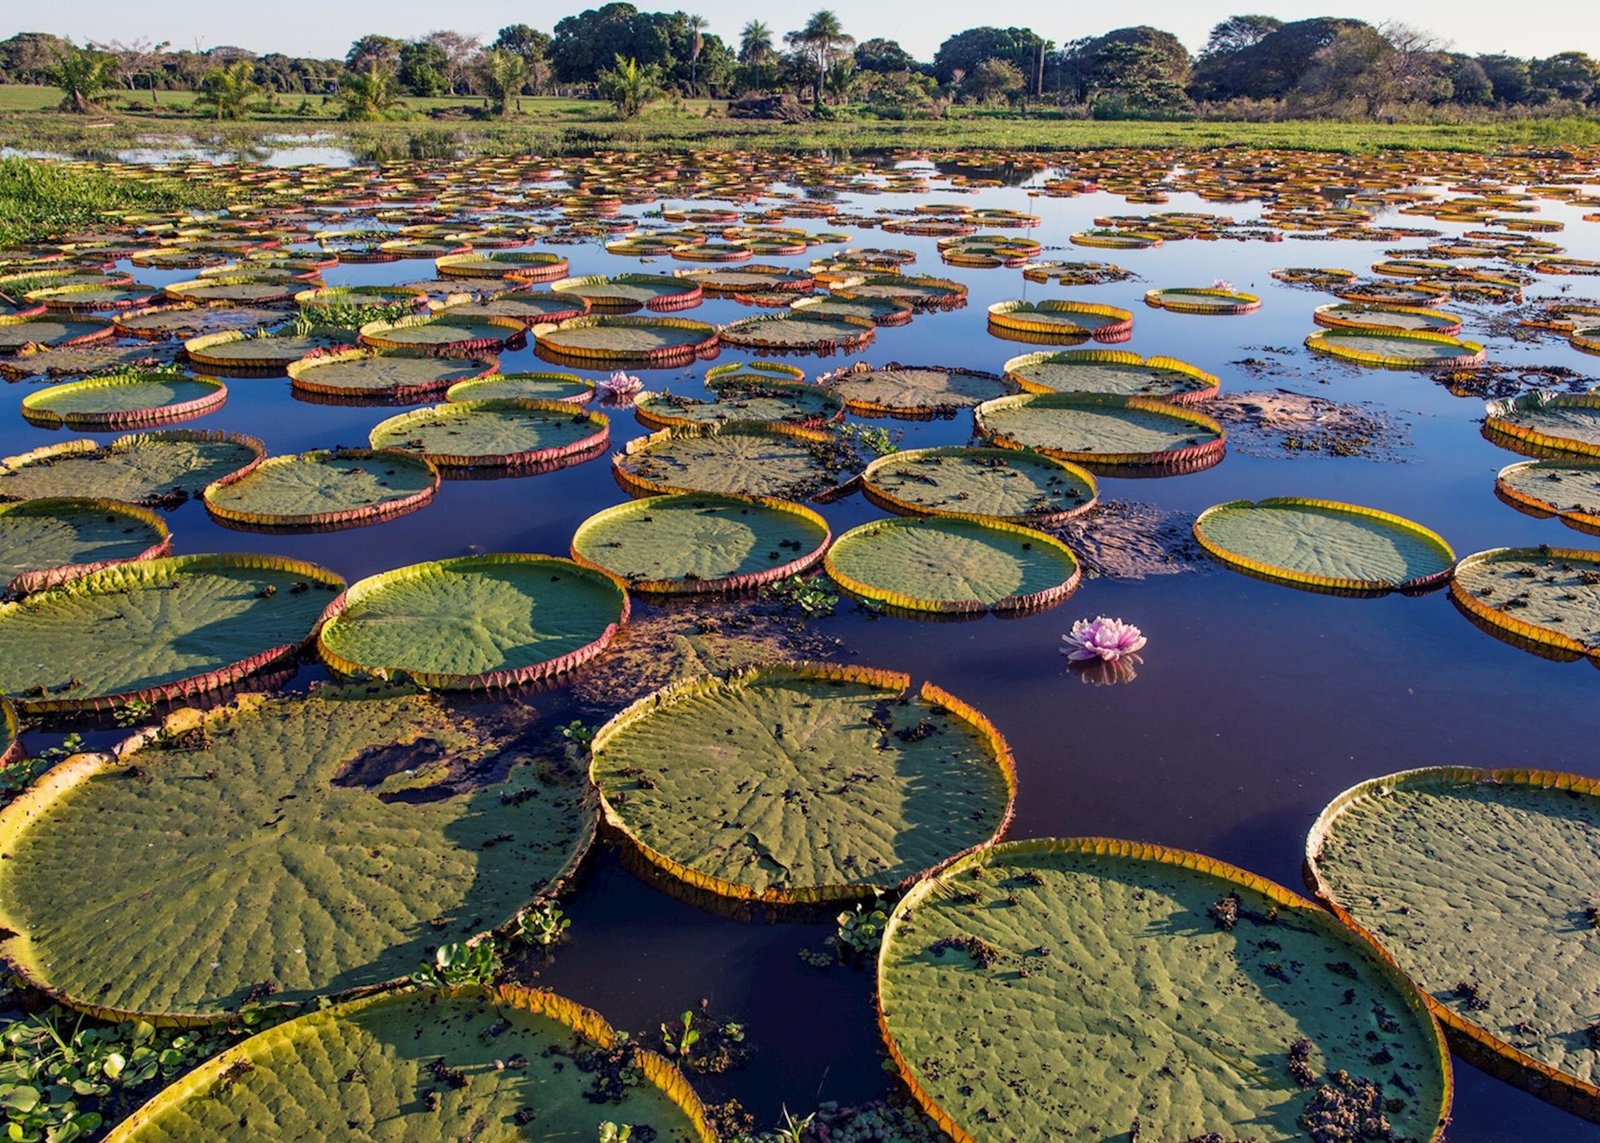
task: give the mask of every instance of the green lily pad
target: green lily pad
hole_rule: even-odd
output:
[[[860,415],[881,415],[911,417],[953,416],[956,409],[974,407],[988,400],[1016,393],[1018,385],[993,373],[954,367],[936,366],[906,366],[896,362],[879,366],[858,365],[828,373],[816,379],[818,385],[839,395],[851,411]]]
[[[282,310],[259,307],[222,307],[175,305],[146,308],[117,315],[114,320],[118,336],[148,340],[188,340],[207,334],[235,330],[250,331],[281,324],[286,316]]]
[[[1112,350],[1071,350],[1022,355],[1005,362],[1005,375],[1029,392],[1079,392],[1158,398],[1177,404],[1190,404],[1215,396],[1220,385],[1216,377],[1190,364],[1168,357],[1143,358],[1139,354]]]
[[[382,399],[396,401],[424,400],[438,395],[457,382],[489,375],[498,367],[494,357],[457,358],[356,350],[351,350],[296,362],[287,368],[295,391],[337,398]]]
[[[1467,614],[1496,634],[1565,659],[1589,656],[1600,666],[1600,552],[1544,547],[1491,549],[1461,558],[1451,583],[1451,597]]]
[[[1498,474],[1496,487],[1501,497],[1522,510],[1538,516],[1555,516],[1568,526],[1584,532],[1600,533],[1600,461],[1530,461],[1510,465]]]
[[[1037,526],[1057,523],[1087,510],[1098,501],[1098,486],[1093,476],[1080,467],[1036,453],[1002,449],[949,446],[895,452],[873,461],[862,475],[862,489],[867,498],[884,509],[904,515],[966,517]]]
[[[1595,1021],[1594,997],[1600,990],[1600,928],[1596,924],[1593,873],[1600,851],[1600,786],[1588,778],[1533,770],[1436,767],[1402,772],[1362,783],[1334,798],[1311,829],[1306,848],[1308,882],[1337,912],[1367,929],[1424,990],[1458,1052],[1497,1075],[1591,1118],[1600,1106],[1600,1057],[1587,1030]]]
[[[732,295],[781,291],[798,293],[811,287],[814,279],[809,271],[774,265],[751,264],[734,268],[712,267],[700,269],[685,269],[674,272],[677,278],[696,284],[706,293],[716,295]]]
[[[90,440],[73,440],[0,460],[0,501],[84,496],[149,505],[172,506],[200,493],[210,483],[258,462],[266,450],[259,440],[235,434],[181,430],[129,434],[102,446]]]
[[[330,529],[376,523],[423,507],[433,499],[440,482],[439,472],[427,459],[399,450],[338,450],[315,451],[266,459],[248,471],[224,478],[204,489],[204,502],[211,516],[224,524],[254,529],[303,528]]]
[[[123,373],[56,385],[30,392],[22,401],[21,410],[26,421],[48,427],[65,426],[82,431],[88,431],[173,422],[192,418],[217,410],[227,399],[227,388],[221,381],[159,373]]]
[[[676,310],[698,305],[701,299],[701,287],[695,282],[667,275],[626,273],[612,276],[592,275],[565,279],[550,284],[551,294],[585,298],[594,309],[610,312],[629,312],[641,309],[662,310]]]
[[[344,581],[316,565],[274,556],[236,554],[185,556],[115,565],[0,607],[0,690],[26,712],[116,708],[134,699],[160,701],[215,690],[294,654],[311,639],[323,609]]]
[[[454,401],[407,412],[379,423],[370,434],[371,447],[406,449],[419,452],[435,464],[450,467],[518,468],[547,465],[590,456],[604,449],[609,440],[609,421],[604,415],[579,409],[571,402],[516,399]]]
[[[815,428],[842,420],[846,403],[836,395],[804,381],[775,378],[748,368],[716,379],[708,375],[706,385],[716,399],[707,401],[665,393],[642,393],[634,401],[636,419],[650,428],[668,428],[687,425],[719,425],[736,421],[750,423],[778,423]]]
[[[1285,497],[1258,501],[1238,500],[1214,506],[1199,514],[1193,529],[1199,543],[1224,563],[1243,571],[1298,586],[1359,593],[1422,589],[1448,580],[1455,561],[1454,552],[1440,536],[1414,522],[1378,510],[1332,501]]]
[[[1524,447],[1554,452],[1600,457],[1600,393],[1576,394],[1561,394],[1540,391],[1526,394],[1513,399],[1487,402],[1484,430],[1492,440],[1508,440]]]
[[[147,510],[116,501],[85,499],[38,499],[12,504],[0,504],[0,589],[9,595],[20,595],[82,576],[107,565],[158,557],[170,549],[170,535],[164,522]]]
[[[90,284],[74,284],[55,286],[30,291],[24,296],[28,302],[45,305],[47,312],[60,314],[108,312],[147,305],[163,292],[159,287],[128,283],[101,282]]]
[[[581,404],[589,402],[595,395],[595,384],[574,374],[554,372],[531,372],[527,373],[497,374],[454,383],[446,392],[446,400],[453,402],[491,400],[523,399]]]
[[[488,300],[451,305],[441,312],[476,318],[504,317],[513,318],[527,327],[540,324],[556,322],[587,315],[590,310],[590,303],[582,296],[570,295],[565,296],[539,291],[513,291],[499,294]]]
[[[1083,393],[1044,393],[999,398],[978,407],[974,413],[979,433],[1004,448],[1029,448],[1063,460],[1112,465],[1146,465],[1170,468],[1189,468],[1215,463],[1225,450],[1225,432],[1214,419],[1172,404],[1145,398]]]
[[[189,360],[199,365],[226,372],[236,371],[248,374],[275,373],[286,370],[289,365],[315,353],[353,348],[355,333],[348,331],[332,331],[302,335],[282,333],[252,336],[238,330],[231,330],[190,339],[183,344]]]
[[[833,289],[835,295],[850,299],[863,297],[894,300],[911,305],[917,311],[956,308],[965,304],[968,291],[965,285],[951,280],[922,275],[887,274],[870,276]]]
[[[261,305],[289,301],[301,290],[301,283],[293,280],[273,280],[244,275],[227,275],[171,284],[165,287],[163,292],[171,299],[209,304],[238,304]]]
[[[420,1141],[457,1137],[470,1124],[477,1140],[522,1138],[592,1143],[601,1121],[630,1125],[635,1140],[645,1137],[664,1143],[713,1143],[703,1107],[677,1068],[655,1054],[627,1044],[595,1013],[553,994],[513,986],[463,987],[355,1000],[278,1025],[214,1058],[160,1093],[107,1137],[113,1143],[172,1143],[258,1132],[303,1139],[357,1138]],[[613,1096],[604,1085],[614,1072],[630,1077]]]
[[[776,903],[814,902],[859,897],[903,885],[975,848],[990,845],[1009,820],[1014,784],[1011,758],[1002,738],[980,715],[930,684],[917,697],[908,693],[909,677],[889,672],[815,664],[779,664],[723,678],[695,678],[647,696],[608,722],[592,739],[591,770],[607,818],[648,861],[689,886],[725,897]]]
[[[8,700],[0,695],[0,768],[9,767],[21,761],[26,755],[20,736],[21,732],[20,722],[14,709]]]
[[[448,255],[436,258],[436,270],[443,276],[451,278],[480,278],[515,279],[524,282],[546,282],[566,277],[569,262],[566,258],[553,252],[535,251],[491,251]]]
[[[901,325],[910,320],[915,311],[909,302],[891,298],[866,297],[815,296],[798,299],[790,305],[794,312],[828,316],[865,319],[883,326]]]
[[[1042,609],[1061,601],[1077,587],[1081,574],[1077,560],[1064,544],[1041,532],[1011,524],[954,518],[896,519],[871,522],[848,531],[835,542],[825,557],[826,572],[836,583],[858,597],[912,611],[964,613]]]
[[[527,327],[516,319],[503,316],[476,317],[455,313],[447,309],[436,314],[426,314],[370,323],[360,327],[359,338],[362,345],[380,349],[397,350],[453,356],[499,352],[514,340],[523,337]]]
[[[85,343],[111,337],[115,333],[110,319],[41,316],[29,317],[12,315],[0,317],[0,356],[14,354],[28,346],[51,347]]]
[[[916,1098],[953,1139],[1043,1143],[1062,1139],[1155,1140],[1357,1138],[1314,1131],[1341,1112],[1347,1121],[1375,1100],[1397,1139],[1438,1140],[1449,1118],[1450,1065],[1440,1035],[1416,989],[1372,946],[1319,907],[1279,886],[1201,855],[1105,839],[1046,839],[1010,843],[968,857],[914,887],[891,915],[878,962],[879,1020],[893,1058]]]
[[[865,346],[875,335],[876,325],[867,319],[793,311],[742,319],[721,327],[720,338],[726,344],[760,349],[766,351],[799,351],[816,352],[849,351]]]
[[[601,568],[626,580],[631,591],[693,593],[746,589],[798,574],[818,562],[831,537],[826,521],[808,508],[778,500],[689,493],[641,499],[603,510],[580,524],[572,540],[572,557],[580,563]]]
[[[1337,328],[1354,328],[1419,330],[1453,335],[1459,332],[1462,326],[1461,318],[1446,312],[1415,307],[1395,306],[1381,306],[1361,303],[1339,302],[1319,306],[1313,313],[1313,319],[1317,324]]]
[[[336,670],[346,674],[393,675],[402,672],[428,687],[455,688],[503,686],[544,678],[578,666],[603,650],[628,616],[629,604],[623,583],[609,574],[548,555],[494,554],[414,564],[360,580],[336,603],[318,638],[318,653]]]
[[[706,323],[677,318],[610,316],[601,315],[576,318],[549,325],[534,326],[533,332],[537,349],[558,359],[604,364],[627,363],[661,364],[690,361],[697,355],[709,353],[716,347],[718,336],[716,327]]]
[[[1401,368],[1473,367],[1485,360],[1485,349],[1481,344],[1460,339],[1449,335],[1421,330],[1387,330],[1354,328],[1322,330],[1307,336],[1304,344],[1313,351],[1356,363]]]
[[[628,442],[623,452],[613,456],[613,472],[620,485],[637,495],[692,492],[798,500],[835,495],[856,473],[860,458],[852,448],[833,434],[778,424],[749,424],[736,422],[720,426],[692,426],[660,431]]]
[[[570,877],[595,835],[594,807],[577,773],[531,754],[522,739],[531,713],[512,708],[454,707],[419,693],[375,687],[319,687],[308,697],[245,696],[215,711],[181,710],[112,754],[85,755],[51,772],[34,794],[0,812],[0,844],[15,860],[0,871],[0,914],[11,933],[2,951],[33,983],[75,1007],[111,1018],[217,1019],[250,1003],[293,1004],[404,979],[440,943],[465,940],[510,920],[520,907]],[[139,869],[137,893],[104,876],[106,869]]]

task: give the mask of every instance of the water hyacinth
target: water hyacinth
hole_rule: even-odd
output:
[[[1070,632],[1062,637],[1063,642],[1062,653],[1075,663],[1096,660],[1114,662],[1126,656],[1133,656],[1144,647],[1147,641],[1138,627],[1104,616],[1099,616],[1092,620],[1079,620],[1074,623]]]

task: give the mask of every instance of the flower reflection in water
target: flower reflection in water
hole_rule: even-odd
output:
[[[1112,660],[1097,659],[1070,663],[1070,673],[1077,675],[1080,682],[1097,686],[1110,686],[1134,681],[1137,676],[1136,668],[1143,665],[1143,659],[1134,653]]]

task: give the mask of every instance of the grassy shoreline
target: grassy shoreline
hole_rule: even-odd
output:
[[[1600,143],[1600,118],[1510,119],[1468,123],[1381,123],[1320,120],[1249,122],[1194,120],[1164,122],[1083,120],[1048,112],[1026,117],[966,109],[948,119],[897,121],[849,117],[798,124],[728,119],[719,104],[702,101],[655,109],[638,119],[619,122],[602,102],[543,97],[522,99],[522,112],[506,120],[433,119],[426,112],[444,110],[459,116],[480,107],[480,99],[409,99],[410,119],[375,123],[345,123],[334,117],[332,104],[288,99],[282,108],[236,121],[217,121],[194,113],[192,92],[163,93],[161,106],[128,113],[114,97],[105,116],[77,116],[53,110],[60,94],[51,88],[0,85],[0,147],[78,155],[102,154],[135,146],[162,149],[196,147],[226,152],[281,145],[281,136],[307,137],[372,158],[443,157],[448,154],[491,155],[531,151],[554,155],[610,148],[663,151],[716,148],[757,150],[1000,149],[1063,151],[1118,147],[1257,147],[1359,154],[1399,148],[1481,153],[1510,150],[1579,148]]]

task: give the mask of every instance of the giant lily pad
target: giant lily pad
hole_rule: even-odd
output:
[[[102,446],[90,440],[73,440],[0,460],[0,501],[85,496],[143,504],[172,505],[199,494],[209,483],[259,462],[266,448],[256,439],[230,433],[171,430],[159,432],[129,434]]]
[[[415,450],[440,466],[467,468],[519,468],[540,466],[589,457],[604,449],[609,440],[609,421],[604,415],[576,408],[570,401],[513,399],[455,401],[407,412],[384,421],[371,430],[371,447]]]
[[[83,432],[175,422],[200,416],[220,408],[227,399],[227,387],[219,380],[162,373],[132,373],[108,375],[32,391],[22,400],[22,415],[32,423],[49,427],[66,426]]]
[[[998,398],[975,409],[978,431],[1003,448],[1030,448],[1059,459],[1109,465],[1144,465],[1175,469],[1202,467],[1219,460],[1225,448],[1225,432],[1213,418],[1162,401],[1104,394],[1044,393]]]
[[[1357,1128],[1335,1135],[1338,1123],[1386,1116],[1393,1139],[1439,1140],[1450,1115],[1451,1072],[1439,1031],[1417,991],[1377,949],[1316,905],[1269,881],[1196,854],[1104,838],[1012,842],[964,859],[914,887],[891,915],[878,962],[880,1024],[892,1057],[916,1099],[953,1140],[1034,1143],[1059,1140],[1358,1139]]]
[[[9,595],[20,595],[80,577],[104,566],[163,556],[170,548],[170,536],[164,521],[145,509],[117,501],[85,499],[38,499],[12,504],[0,504],[0,590]]]
[[[553,372],[530,372],[487,376],[455,383],[446,391],[446,399],[452,402],[511,399],[526,399],[581,404],[591,401],[595,395],[595,384],[574,374]]]
[[[1416,368],[1472,367],[1484,363],[1485,351],[1481,344],[1424,330],[1358,328],[1322,330],[1307,336],[1304,344],[1313,351],[1356,363],[1394,368]]]
[[[244,472],[227,476],[207,487],[203,495],[207,511],[222,523],[253,529],[299,528],[332,529],[373,523],[416,510],[432,500],[440,484],[439,472],[429,460],[401,450],[337,450],[321,450],[270,458]]]
[[[584,298],[594,310],[617,313],[625,313],[645,309],[662,312],[686,309],[701,304],[702,288],[694,282],[671,276],[626,273],[613,276],[593,275],[563,279],[552,283],[549,288],[554,295]]]
[[[1535,548],[1504,548],[1488,550],[1463,557],[1451,582],[1451,597],[1469,616],[1496,635],[1555,658],[1571,659],[1587,656],[1600,667],[1600,552],[1546,547]]]
[[[0,695],[0,769],[14,765],[25,757],[25,751],[20,736],[21,732],[20,723],[12,704]]]
[[[1600,457],[1600,393],[1566,394],[1537,391],[1512,399],[1487,402],[1484,430],[1492,440],[1506,440],[1526,449],[1547,450],[1551,452]]]
[[[993,333],[1026,335],[1029,340],[1042,340],[1054,343],[1080,342],[1092,338],[1099,341],[1123,341],[1131,335],[1134,315],[1125,309],[1101,304],[1057,299],[1035,302],[1016,300],[993,303],[988,310],[989,330]]]
[[[789,371],[775,363],[757,362],[747,365],[719,366],[707,372],[706,385],[716,399],[707,401],[664,393],[643,393],[633,402],[637,420],[651,428],[669,428],[677,426],[726,424],[733,421],[779,423],[816,428],[842,420],[846,405],[838,395],[798,379],[799,370]]]
[[[1231,289],[1212,287],[1171,287],[1150,290],[1143,296],[1147,305],[1178,313],[1216,315],[1241,315],[1260,309],[1261,301],[1257,295]]]
[[[1046,608],[1062,600],[1077,587],[1081,574],[1077,560],[1063,543],[1041,532],[1011,524],[955,518],[919,519],[897,518],[866,523],[842,535],[825,556],[827,575],[853,595],[906,610],[960,614],[987,611],[1020,611]]]
[[[1155,398],[1182,405],[1196,404],[1217,394],[1220,382],[1215,376],[1179,359],[1160,356],[1145,358],[1129,351],[1098,350],[1072,350],[1027,354],[1006,361],[1004,374],[1027,392],[1083,392]]]
[[[910,303],[894,299],[862,296],[847,297],[831,296],[809,296],[797,299],[790,306],[795,312],[828,316],[863,318],[881,326],[897,326],[910,321],[915,312]]]
[[[625,585],[613,575],[550,556],[494,553],[411,565],[360,580],[333,604],[318,639],[318,652],[333,668],[346,674],[406,675],[427,686],[451,689],[504,686],[547,677],[580,665],[604,649],[629,614]]]
[[[986,401],[1018,392],[1016,384],[992,373],[949,366],[908,366],[895,362],[879,366],[858,365],[829,373],[817,378],[817,384],[838,394],[852,412],[862,415],[882,415],[918,418],[953,415],[956,409],[974,407]]]
[[[749,424],[736,422],[721,426],[696,426],[665,430],[629,441],[623,452],[613,457],[613,472],[620,485],[636,495],[682,492],[699,492],[796,500],[834,495],[854,476],[859,459],[854,450],[833,434],[781,424]]]
[[[1496,490],[1501,497],[1521,510],[1536,516],[1555,516],[1568,526],[1581,531],[1600,534],[1600,461],[1529,461],[1510,465],[1497,474]]]
[[[80,345],[112,337],[115,332],[112,322],[105,318],[80,317],[29,316],[24,314],[0,315],[0,356],[14,354],[28,347],[50,347]]]
[[[28,302],[42,304],[49,314],[78,314],[107,313],[146,306],[163,292],[160,288],[146,285],[105,281],[96,283],[82,283],[48,287],[28,292],[24,297]]]
[[[532,251],[494,251],[447,255],[436,259],[436,269],[441,276],[448,278],[495,278],[510,279],[524,283],[548,282],[565,277],[568,269],[567,258],[552,252]]]
[[[870,319],[796,311],[742,319],[722,327],[719,335],[725,344],[781,352],[816,352],[853,351],[866,345],[875,336],[876,326]]]
[[[1094,476],[1077,466],[1039,454],[1005,449],[950,446],[893,452],[872,462],[862,475],[863,492],[874,504],[902,515],[964,517],[1038,526],[1057,523],[1092,508],[1099,496]]]
[[[152,341],[176,339],[189,340],[206,334],[234,330],[250,331],[283,323],[285,314],[280,310],[258,307],[219,307],[180,304],[148,307],[119,314],[114,319],[117,336]]]
[[[165,1143],[264,1132],[303,1139],[370,1138],[420,1141],[447,1138],[473,1125],[476,1139],[516,1137],[591,1143],[602,1120],[631,1127],[634,1139],[649,1138],[665,1143],[711,1143],[715,1139],[699,1100],[677,1069],[657,1054],[626,1044],[598,1014],[555,995],[514,986],[461,988],[359,999],[275,1026],[214,1058],[160,1093],[107,1137],[115,1143]],[[613,1097],[605,1089],[605,1073],[613,1068],[629,1078]]]
[[[253,336],[237,329],[191,338],[184,343],[185,352],[190,361],[215,371],[241,375],[282,373],[291,364],[303,358],[332,350],[353,348],[354,332],[332,330],[305,334],[283,333],[264,333]]]
[[[591,308],[587,298],[575,295],[558,295],[540,291],[515,291],[498,294],[489,300],[451,304],[440,312],[478,318],[499,316],[513,318],[528,328],[539,324],[554,323],[587,315]]]
[[[110,754],[80,755],[0,813],[0,844],[13,859],[0,872],[0,916],[11,935],[0,949],[32,982],[75,1007],[113,1018],[215,1019],[252,1002],[296,1004],[404,978],[439,943],[464,940],[511,919],[517,909],[571,875],[594,835],[593,807],[575,774],[530,754],[521,739],[530,715],[483,706],[455,708],[421,694],[378,687],[322,687],[306,697],[245,696],[213,712],[179,711]],[[107,869],[139,869],[138,892],[104,876]]]
[[[1195,520],[1194,533],[1201,545],[1226,564],[1249,573],[1298,586],[1361,594],[1428,588],[1449,579],[1456,558],[1442,537],[1410,520],[1377,510],[1333,501],[1286,497],[1258,501],[1238,500],[1210,507]]]
[[[1452,336],[1460,332],[1463,323],[1459,317],[1439,310],[1405,306],[1381,306],[1368,304],[1341,302],[1319,306],[1313,312],[1313,320],[1318,324],[1329,328],[1422,330]]]
[[[1595,1024],[1595,996],[1600,990],[1600,929],[1594,922],[1593,872],[1600,851],[1600,785],[1588,778],[1536,770],[1435,767],[1399,773],[1361,783],[1336,797],[1314,823],[1306,844],[1307,881],[1337,914],[1367,929],[1419,985],[1458,1053],[1491,1073],[1591,1119],[1600,1113],[1600,1056],[1587,1029]]]
[[[779,664],[720,679],[692,679],[647,696],[611,720],[593,737],[591,775],[601,794],[605,816],[647,861],[692,888],[735,899],[788,904],[860,897],[903,885],[962,854],[991,844],[1009,821],[1015,779],[1005,741],[981,715],[931,684],[911,696],[907,675],[819,664]]]
[[[380,352],[353,349],[296,362],[288,367],[291,385],[296,391],[325,397],[406,402],[425,400],[442,393],[457,382],[490,375],[498,369],[498,360],[493,357],[460,358]]]
[[[809,508],[779,500],[686,493],[637,500],[600,511],[580,525],[572,540],[572,557],[582,564],[602,568],[624,579],[632,591],[671,593],[697,593],[737,590],[761,585],[803,572],[819,560],[831,537],[826,522]]]
[[[836,295],[850,299],[861,297],[893,300],[911,305],[917,311],[958,308],[966,304],[968,290],[966,286],[952,280],[922,275],[882,274],[849,281],[833,290]]]
[[[361,327],[359,337],[361,344],[373,348],[435,354],[455,357],[500,352],[510,342],[524,336],[527,326],[516,318],[500,315],[477,317],[456,313],[447,309],[437,314],[425,314],[369,323]]]
[[[64,711],[118,707],[134,700],[162,701],[218,689],[295,654],[312,636],[329,595],[344,586],[341,578],[316,565],[274,556],[235,554],[183,556],[116,565],[9,604],[0,604],[0,690],[25,711]]]
[[[549,325],[534,326],[533,332],[537,349],[556,358],[586,363],[637,363],[651,365],[684,363],[715,350],[718,338],[716,327],[702,322],[671,318],[588,316]]]
[[[274,280],[245,275],[227,275],[170,284],[164,288],[165,295],[175,300],[212,304],[267,305],[291,300],[300,292],[303,284],[294,280]]]

